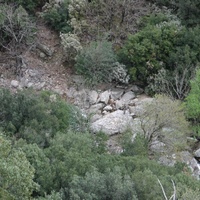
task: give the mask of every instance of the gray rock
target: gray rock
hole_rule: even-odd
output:
[[[126,92],[131,91],[135,93],[136,94],[142,94],[144,92],[142,88],[141,88],[136,85],[133,85],[127,89]]]
[[[15,80],[12,80],[11,82],[11,86],[17,88],[19,85],[19,81]]]
[[[170,166],[173,167],[174,166],[176,162],[174,158],[173,160],[173,158],[166,155],[162,156],[161,156],[158,161],[159,163],[166,166]]]
[[[76,92],[74,97],[75,101],[74,104],[78,106],[80,108],[89,108],[90,106],[88,96],[88,91],[87,89],[83,89],[81,90]]]
[[[130,91],[128,92],[127,92],[122,96],[121,101],[125,102],[123,103],[127,105],[128,105],[132,99],[134,99],[136,97],[134,93],[135,92]]]
[[[76,96],[76,92],[77,92],[75,88],[73,87],[68,88],[70,89],[66,89],[66,95],[70,98],[74,98],[72,97]]]
[[[123,105],[124,107],[124,102],[120,100],[116,100],[115,103],[116,109],[122,109]]]
[[[100,131],[102,131],[108,135],[112,135],[125,132],[127,129],[132,127],[133,123],[132,117],[127,113],[124,114],[124,112],[120,110],[117,110],[104,116],[100,119],[91,124],[91,130],[96,133]]]
[[[165,146],[166,146],[163,142],[157,141],[153,141],[151,144],[151,148],[150,146],[151,151],[158,153],[161,153],[166,152]]]
[[[116,89],[118,88],[114,89],[111,91],[111,98],[114,100],[120,99],[124,92],[124,90],[122,89]]]
[[[194,152],[194,156],[200,158],[200,149],[199,149]]]
[[[186,151],[183,151],[179,153],[177,157],[179,158],[181,162],[186,163],[188,166],[190,164],[193,158],[192,154],[190,152]]]
[[[98,93],[94,90],[93,90],[89,92],[89,103],[92,105],[96,103],[98,98]]]
[[[41,58],[45,58],[47,56],[42,52],[41,51],[39,55],[40,57]]]
[[[190,163],[189,166],[191,170],[193,175],[196,179],[200,180],[200,166],[196,159],[194,158],[193,158]]]
[[[104,107],[103,110],[106,111],[112,111],[113,109],[111,105],[108,105]]]
[[[106,90],[105,92],[104,90],[104,92],[100,94],[100,102],[102,102],[106,104],[108,103],[110,96],[110,92]]]
[[[43,44],[39,43],[36,44],[38,45],[36,45],[38,49],[42,51],[42,53],[46,54],[48,56],[52,56],[53,52],[50,48]]]
[[[101,111],[104,105],[103,103],[100,103],[90,106],[89,111],[88,113],[91,114],[101,113]]]
[[[92,123],[100,119],[101,117],[102,119],[102,115],[100,114],[93,114],[95,115],[91,115],[90,118],[90,122]]]
[[[27,86],[28,88],[33,87],[34,84],[32,82],[28,82]]]

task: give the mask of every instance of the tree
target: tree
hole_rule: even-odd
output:
[[[150,148],[153,142],[157,140],[160,141],[164,142],[167,146],[169,148],[175,148],[177,144],[178,145],[177,147],[181,145],[186,145],[186,137],[189,131],[188,127],[188,123],[185,118],[184,113],[183,107],[181,105],[180,101],[170,99],[169,97],[165,96],[158,95],[150,103],[146,103],[143,108],[143,110],[139,115],[139,120],[140,134],[147,140],[148,144],[148,148],[150,151]]]
[[[85,176],[85,177],[74,176],[72,181],[70,184],[70,199],[74,199],[103,200],[111,199],[120,200],[122,199],[127,200],[136,200],[138,199],[136,193],[135,194],[134,184],[130,177],[127,175],[123,175],[119,167],[115,167],[113,170],[107,169],[105,173],[101,173],[97,171],[98,170],[94,168],[92,172],[87,172]]]
[[[1,3],[0,10],[0,50],[4,50],[4,51],[8,52],[9,56],[15,60],[16,62],[15,69],[16,67],[16,74],[17,72],[19,76],[21,72],[20,70],[24,62],[22,55],[23,51],[27,49],[27,47],[29,47],[33,45],[34,41],[34,36],[36,32],[36,28],[34,24],[30,19],[27,12],[26,11],[22,6],[17,7],[12,5],[2,4]]]
[[[50,161],[46,156],[43,150],[44,149],[39,148],[37,144],[26,144],[26,142],[20,140],[16,142],[15,147],[17,148],[21,148],[21,149],[25,154],[27,159],[34,168],[35,170],[34,178],[33,180],[39,185],[39,189],[35,190],[34,192],[34,196],[40,195],[42,196],[46,194],[50,194],[53,187],[53,181],[54,175],[52,172],[51,166],[50,165]]]
[[[36,190],[38,186],[33,180],[35,171],[28,161],[25,154],[24,153],[21,149],[16,149],[12,147],[11,142],[12,141],[7,140],[1,133],[0,138],[0,185],[1,191],[3,190],[13,197],[14,199],[19,200],[23,199],[26,200],[30,199],[30,198],[32,194],[33,190]]]
[[[200,101],[199,97],[200,91],[200,71],[198,68],[196,72],[195,78],[191,80],[190,85],[191,83],[191,89],[187,97],[186,98],[185,104],[186,108],[186,114],[188,118],[191,122],[192,124],[192,128],[194,131],[194,135],[198,137],[199,137],[200,133]]]

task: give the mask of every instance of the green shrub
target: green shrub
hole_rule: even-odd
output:
[[[49,26],[56,30],[56,31],[64,33],[68,33],[68,32],[72,31],[72,29],[69,23],[69,18],[70,20],[68,8],[70,0],[64,0],[59,6],[55,6],[53,5],[48,9],[44,12],[43,12],[42,16]]]
[[[186,115],[191,122],[192,123],[192,127],[194,131],[194,135],[199,137],[200,135],[200,98],[199,100],[200,90],[199,86],[200,84],[200,70],[198,69],[197,69],[195,77],[190,83],[191,85],[191,89],[187,97],[186,98],[185,104],[186,108]]]
[[[112,49],[112,44],[111,42],[103,41],[97,41],[99,42],[94,42],[90,43],[90,45],[82,49],[80,53],[77,55],[76,60],[75,68],[77,73],[83,75],[85,79],[88,84],[92,85],[103,82],[109,82],[111,79],[112,74],[113,66],[116,61],[116,57]]]
[[[84,119],[79,111],[73,106],[68,104],[59,98],[55,96],[57,100],[53,101],[51,99],[51,93],[45,92],[37,93],[31,90],[22,91],[13,95],[8,91],[3,88],[0,92],[0,105],[1,113],[0,120],[1,126],[6,132],[12,136],[21,137],[25,139],[30,143],[36,143],[40,146],[48,146],[49,140],[54,136],[57,131],[64,131],[67,129],[71,129],[78,132],[83,130],[86,125],[84,123]]]
[[[197,25],[200,25],[200,21],[199,17],[200,13],[200,8],[199,1],[197,0],[175,0],[177,1],[169,0],[148,0],[150,1],[157,4],[159,6],[165,6],[173,10],[173,11],[181,20],[184,25],[191,27],[191,26],[193,27]]]
[[[133,135],[134,134],[126,132],[124,136],[122,136],[121,144],[122,144],[123,151],[122,155],[127,156],[136,156],[147,157],[148,155],[148,141],[142,136],[138,134],[134,139],[134,141],[132,141],[133,139]]]
[[[36,9],[41,9],[42,7],[43,6],[44,6],[47,1],[48,3],[48,0],[5,0],[5,2],[10,3],[15,3],[16,5],[20,5],[24,7],[26,10],[32,12],[30,13],[34,13],[35,10],[36,12]]]
[[[134,35],[130,35],[127,41],[120,52],[119,51],[119,56],[121,61],[128,66],[129,70],[132,80],[138,80],[143,82],[147,85],[147,78],[157,73],[162,67],[166,68],[166,62],[169,57],[170,53],[175,49],[174,43],[177,37],[179,36],[180,28],[175,22],[173,24],[173,21],[169,23],[164,21],[164,22],[160,23],[156,25],[152,25],[152,23],[148,24],[140,31]]]
[[[144,86],[150,85],[146,91],[151,94],[155,94],[157,92],[166,94],[179,99],[184,99],[190,89],[188,82],[193,76],[196,67],[200,59],[200,53],[199,48],[200,42],[200,29],[197,27],[188,29],[180,24],[180,21],[175,17],[168,12],[165,16],[162,14],[148,16],[142,20],[141,25],[142,29],[137,33],[133,35],[130,35],[127,41],[119,53],[120,61],[127,65],[129,69],[129,72],[133,81],[141,81]]]
[[[134,183],[128,175],[124,175],[119,167],[115,167],[113,170],[107,169],[105,173],[100,173],[97,169],[93,169],[93,171],[89,173],[90,172],[86,173],[85,177],[81,177],[75,176],[70,184],[70,198],[68,199],[86,199],[91,200],[95,199],[104,200],[110,199],[121,200],[121,199],[128,200],[136,200],[138,199],[134,188]]]

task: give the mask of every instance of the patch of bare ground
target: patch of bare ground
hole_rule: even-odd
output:
[[[15,73],[15,63],[14,59],[7,54],[0,52],[0,87],[8,88],[12,90],[16,90],[16,88],[12,88],[11,83],[12,80],[18,80],[19,82],[24,78],[26,78],[29,71],[33,71],[37,73],[37,79],[31,79],[32,83],[35,84],[46,83],[42,89],[51,90],[59,93],[64,95],[65,92],[68,87],[68,85],[71,81],[72,67],[64,66],[64,61],[63,57],[64,53],[60,41],[59,34],[48,27],[41,21],[37,21],[37,35],[35,44],[30,48],[24,52],[22,54],[24,65],[22,66],[20,75]],[[48,56],[43,53],[37,48],[37,44],[41,44],[49,48],[53,53],[51,56]]]
[[[53,82],[52,84],[55,85],[59,84],[60,85],[64,84],[69,80],[70,74],[70,68],[63,66],[63,61],[64,63],[63,56],[63,52],[62,48],[60,44],[60,39],[58,33],[50,29],[42,22],[38,22],[37,27],[38,30],[37,35],[37,43],[42,44],[46,46],[52,50],[53,52],[52,56],[47,57],[49,56],[41,57],[40,54],[41,52],[36,48],[32,51],[27,51],[24,55],[24,57],[27,63],[28,67],[28,68],[42,70],[46,75],[47,76],[51,78]]]

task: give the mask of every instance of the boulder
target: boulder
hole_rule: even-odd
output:
[[[88,113],[91,114],[98,114],[96,113],[100,114],[102,109],[104,105],[103,103],[97,103],[99,104],[95,104],[89,107],[91,108],[88,109]]]
[[[124,102],[120,100],[116,100],[115,105],[117,110],[118,109],[122,109],[123,105],[124,107]]]
[[[113,89],[111,92],[111,98],[114,100],[120,99],[124,92],[124,91],[125,90],[121,89],[115,88],[117,89]]]
[[[104,92],[100,94],[100,102],[107,104],[108,104],[108,103],[110,96],[110,92],[106,90],[105,92],[104,90]]]
[[[120,110],[118,110],[107,114],[100,119],[91,124],[91,130],[96,133],[100,131],[102,131],[106,134],[108,135],[112,135],[122,133],[126,131],[127,129],[132,127],[133,125],[133,120],[129,113],[124,113],[124,111]]]
[[[135,92],[129,91],[127,92],[122,96],[121,101],[125,102],[123,103],[127,105],[128,105],[132,99],[134,99],[136,97],[134,93]]]
[[[89,103],[92,105],[96,103],[98,98],[98,93],[94,90],[90,91],[89,91],[88,97],[89,95]]]
[[[200,149],[199,149],[195,151],[194,154],[195,157],[200,158]]]

